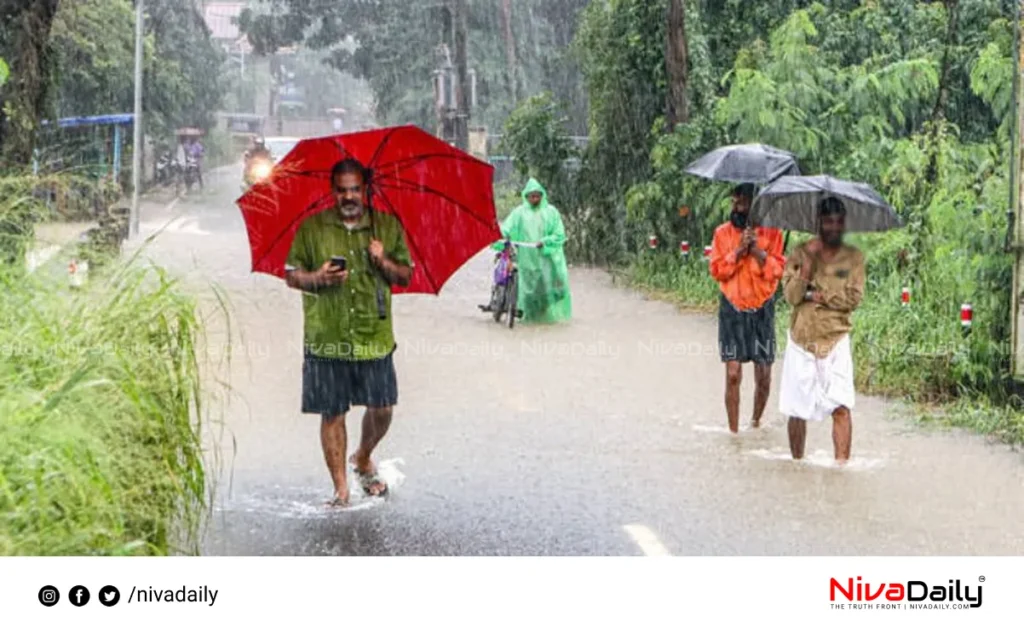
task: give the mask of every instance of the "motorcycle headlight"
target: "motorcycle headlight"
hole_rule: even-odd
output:
[[[251,172],[253,177],[257,180],[263,180],[269,177],[272,171],[272,166],[268,163],[264,162],[260,162],[253,165]]]

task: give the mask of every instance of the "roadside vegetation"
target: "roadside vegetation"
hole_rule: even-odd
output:
[[[201,333],[194,300],[158,268],[117,262],[115,253],[90,253],[88,257],[101,267],[90,272],[90,282],[81,288],[70,289],[64,267],[45,266],[29,274],[23,261],[33,222],[48,218],[46,208],[32,195],[28,177],[0,182],[0,226],[7,259],[0,266],[0,555],[148,555],[195,551],[207,493],[200,433],[204,421],[196,343]]]

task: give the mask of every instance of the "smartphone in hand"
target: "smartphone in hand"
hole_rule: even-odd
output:
[[[341,256],[332,256],[330,261],[332,265],[340,269],[341,271],[345,271],[347,268],[347,261],[345,257]]]

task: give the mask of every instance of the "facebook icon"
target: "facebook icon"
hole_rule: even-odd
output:
[[[80,585],[72,588],[69,594],[69,599],[74,606],[81,607],[88,603],[90,599],[90,595],[89,590],[85,587]]]

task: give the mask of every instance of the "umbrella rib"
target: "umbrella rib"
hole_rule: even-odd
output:
[[[369,168],[376,171],[377,167],[375,164],[377,160],[380,156],[383,150],[390,141],[392,137],[400,128],[391,128],[386,134],[379,144],[367,166]]]
[[[487,225],[491,224],[487,220],[475,214],[470,208],[447,195],[426,185],[422,185],[393,176],[388,176],[384,180],[390,179],[404,186],[404,187],[397,186],[384,182],[383,185],[398,191],[407,191],[433,194],[452,204],[482,224]],[[379,186],[377,190],[382,191],[382,186]]]
[[[405,227],[395,207],[391,202],[385,191],[378,191],[389,208],[390,207],[391,213],[397,220],[402,228],[410,247],[419,261],[423,262],[427,261],[423,257],[421,251],[415,242],[411,234]],[[424,264],[423,271],[435,293],[439,293],[440,289],[428,267]]]
[[[342,155],[342,159],[348,158],[352,157],[346,147],[340,141],[337,137],[331,139],[340,151]]]
[[[407,167],[406,163],[411,164],[430,159],[439,158],[449,159],[461,162],[470,162],[479,164],[489,167],[493,167],[488,163],[484,162],[472,156],[447,153],[435,153],[433,154],[424,154],[397,160],[379,165],[374,169],[403,169]]]
[[[303,213],[297,215],[273,241],[260,257],[253,263],[254,271],[258,265],[262,263],[284,237],[296,224],[305,219],[306,215],[316,207],[330,200],[332,194],[327,194],[310,204]]]

